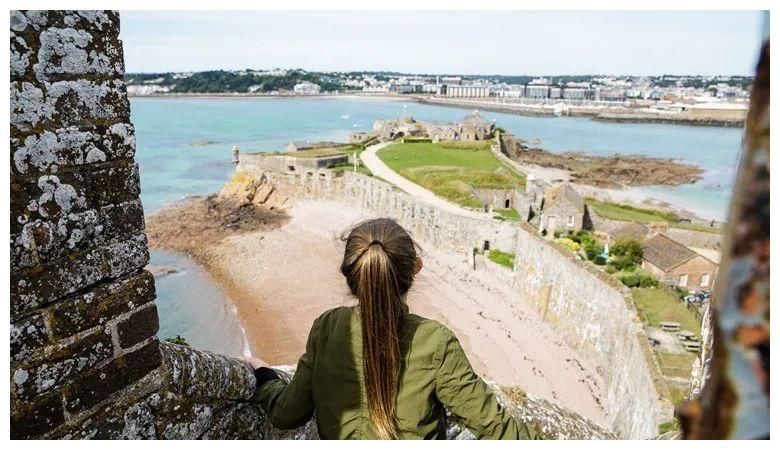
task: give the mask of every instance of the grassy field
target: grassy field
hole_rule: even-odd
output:
[[[515,255],[512,253],[505,252],[498,250],[490,250],[488,254],[488,259],[496,263],[506,267],[510,269],[514,269],[514,265]]]
[[[493,155],[489,148],[490,142],[481,141],[477,142],[401,143],[394,144],[379,151],[376,155],[391,168],[403,176],[444,198],[467,207],[476,208],[482,207],[482,202],[472,193],[472,187],[499,188],[511,188],[524,186],[524,177],[506,166]]]
[[[701,330],[701,320],[679,300],[664,290],[659,288],[633,288],[632,293],[633,299],[642,320],[647,324],[654,327],[659,327],[661,322],[671,321],[680,323],[682,329],[694,332],[699,337]]]
[[[722,229],[718,227],[711,227],[689,223],[680,223],[674,213],[644,208],[634,207],[634,206],[602,201],[592,198],[586,198],[586,202],[589,208],[601,216],[610,219],[626,221],[636,221],[645,223],[652,222],[666,222],[673,227],[713,233],[722,233]]]

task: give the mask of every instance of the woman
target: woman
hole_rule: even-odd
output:
[[[517,422],[497,401],[491,390],[474,372],[457,339],[451,331],[439,323],[409,313],[405,297],[422,265],[415,243],[403,228],[391,219],[375,219],[358,224],[349,234],[341,268],[351,292],[358,300],[357,307],[341,307],[327,311],[314,321],[305,351],[289,384],[280,379],[276,373],[260,360],[250,360],[258,380],[256,397],[266,412],[271,423],[284,430],[304,425],[316,410],[318,431],[322,439],[383,439],[446,438],[445,407],[479,438],[508,439],[530,438],[531,434],[526,426]]]

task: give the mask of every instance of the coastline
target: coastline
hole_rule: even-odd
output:
[[[330,308],[355,304],[338,269],[344,246],[337,236],[368,215],[361,210],[328,201],[299,201],[285,211],[286,218],[272,226],[228,235],[221,239],[181,240],[188,242],[189,254],[211,274],[235,304],[254,353],[272,364],[294,364],[302,352],[311,323],[320,314]],[[411,311],[444,323],[458,335],[476,371],[482,376],[504,385],[515,385],[575,411],[601,424],[606,422],[604,386],[599,374],[565,344],[523,299],[490,271],[480,270],[473,272],[466,270],[466,255],[454,255],[423,245],[425,266],[408,297]],[[171,236],[181,232],[183,226],[193,233],[197,230],[186,226],[179,210],[161,222],[158,214],[149,218],[150,241],[157,246],[168,246],[160,234],[162,228],[173,227]]]
[[[540,106],[528,104],[506,104],[481,100],[466,100],[441,97],[428,97],[417,95],[369,94],[355,92],[342,94],[266,94],[244,93],[171,93],[142,95],[134,94],[129,98],[180,99],[260,99],[279,100],[302,99],[310,100],[323,99],[339,99],[397,101],[395,102],[408,101],[423,104],[468,110],[472,109],[534,117],[556,117],[555,108],[551,106]],[[617,111],[615,107],[587,107],[576,105],[568,105],[568,112],[564,116],[589,118],[594,120],[617,123],[639,123],[695,126],[740,128],[744,126],[744,118],[726,118],[710,116],[693,117],[679,114]]]

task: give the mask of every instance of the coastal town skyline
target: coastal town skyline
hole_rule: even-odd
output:
[[[518,75],[539,76],[584,74],[654,76],[666,74],[689,75],[748,75],[755,65],[755,42],[765,25],[760,11],[455,11],[447,13],[446,20],[437,12],[334,12],[222,11],[218,12],[166,11],[126,11],[121,34],[125,47],[126,67],[128,73],[151,73],[284,68],[324,72],[384,71],[409,74]]]

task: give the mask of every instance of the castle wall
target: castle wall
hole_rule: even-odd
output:
[[[341,176],[322,177],[318,176],[299,176],[266,171],[265,166],[250,159],[242,159],[236,171],[245,172],[257,180],[266,179],[279,192],[290,198],[301,198],[334,200],[373,211],[379,216],[391,217],[407,228],[415,239],[425,241],[458,252],[470,251],[474,248],[482,248],[487,240],[489,248],[495,248],[510,252],[514,249],[517,229],[510,224],[460,215],[441,210],[404,193],[385,182],[358,173],[346,172]]]
[[[648,438],[657,434],[659,424],[671,419],[673,408],[668,390],[664,383],[631,299],[630,291],[608,275],[588,266],[573,255],[538,236],[528,224],[521,224],[529,232],[519,232],[515,254],[514,286],[533,304],[542,318],[553,326],[572,348],[595,364],[606,385],[609,418],[613,430],[628,438]]]

